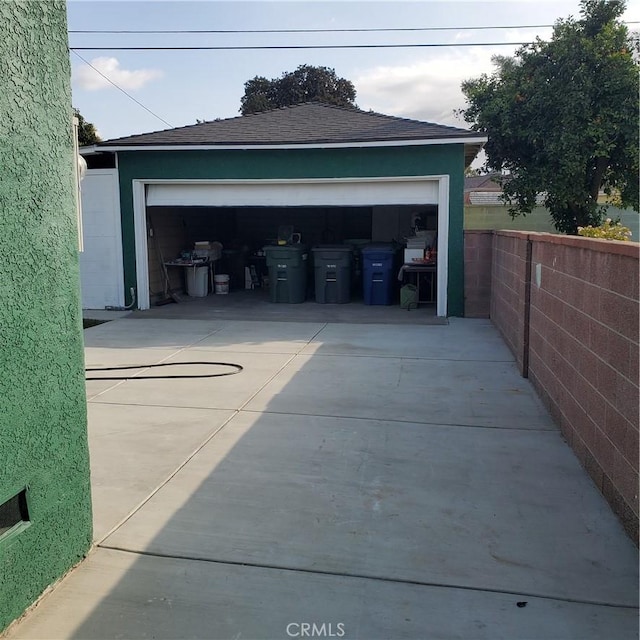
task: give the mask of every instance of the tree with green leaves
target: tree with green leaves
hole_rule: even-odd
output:
[[[79,146],[89,146],[98,143],[102,141],[93,123],[87,122],[78,109],[74,108],[73,111],[74,115],[78,120],[78,140]]]
[[[334,69],[306,65],[302,65],[292,72],[285,72],[279,78],[269,79],[257,76],[245,83],[245,92],[241,100],[240,112],[244,115],[256,113],[276,108],[312,101],[317,101],[344,107],[356,107],[354,102],[356,94],[354,86],[350,81],[338,77]]]
[[[639,150],[638,145],[639,82],[638,45],[620,19],[625,7],[625,0],[581,0],[581,19],[570,18],[556,22],[551,41],[537,39],[535,43],[521,47],[513,57],[494,57],[495,73],[462,83],[468,106],[460,112],[473,129],[488,135],[486,168],[503,173],[503,196],[513,217],[530,213],[540,196],[550,213],[555,227],[561,232],[576,234],[578,226],[599,225],[604,216],[604,207],[597,205],[599,191],[611,196],[618,206],[638,209]]]

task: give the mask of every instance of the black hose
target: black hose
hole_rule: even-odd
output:
[[[238,374],[243,371],[243,367],[239,364],[223,362],[171,362],[146,365],[138,365],[94,368],[90,367],[85,369],[86,372],[109,371],[121,371],[133,369],[142,369],[162,367],[192,365],[221,366],[234,368],[235,370],[221,373],[203,374],[175,375],[151,376],[100,377],[86,377],[86,381],[94,381],[105,380],[109,381],[132,380],[137,380],[180,379],[207,378],[220,377]]]

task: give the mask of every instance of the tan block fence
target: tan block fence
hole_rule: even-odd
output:
[[[638,543],[639,378],[639,266],[640,244],[540,233],[508,231],[466,231],[465,236],[465,315],[469,317],[490,317],[512,351],[522,376],[528,377],[560,428],[563,435],[632,538]]]

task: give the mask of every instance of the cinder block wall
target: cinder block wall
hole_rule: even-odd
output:
[[[490,315],[492,321],[499,330],[514,355],[521,374],[525,366],[525,297],[527,277],[527,239],[529,234],[512,231],[495,231],[493,238]]]
[[[78,250],[75,204],[70,74],[65,1],[51,0],[47,2],[0,2],[0,120],[2,132],[0,207],[0,292],[0,505],[17,496],[25,496],[28,512],[14,513],[9,530],[0,530],[0,631],[21,613],[50,585],[81,559],[91,544],[92,534]]]
[[[532,274],[529,361],[529,377],[560,426],[563,434],[590,475],[634,538],[638,537],[638,412],[639,402],[638,379],[638,256],[638,244],[542,234],[532,236]]]
[[[472,318],[490,318],[491,284],[491,267],[493,232],[481,230],[466,230],[464,234],[464,260],[465,264],[464,279],[464,316]]]
[[[633,539],[638,541],[638,445],[639,417],[638,360],[639,244],[535,233],[495,232],[491,318],[506,339],[540,396],[559,425],[564,436]],[[527,312],[526,269],[527,241],[531,252],[530,305]]]

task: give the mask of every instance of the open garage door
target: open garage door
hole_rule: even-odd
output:
[[[153,249],[155,239],[149,246],[149,238],[155,236],[149,222],[155,216],[173,214],[182,218],[180,229],[187,229],[197,217],[222,220],[224,216],[233,215],[236,221],[252,218],[253,222],[243,227],[254,229],[272,218],[273,233],[277,231],[274,215],[278,211],[288,211],[287,215],[313,215],[317,212],[326,217],[342,210],[355,213],[367,208],[374,228],[382,229],[387,221],[392,228],[400,218],[410,219],[411,207],[429,208],[437,218],[438,242],[438,290],[437,315],[446,315],[446,301],[448,242],[448,176],[279,180],[160,181],[134,181],[134,216],[136,228],[136,265],[140,309],[148,308],[150,303],[150,280],[149,263],[157,259],[148,252]],[[195,240],[218,240],[217,235],[201,233]],[[380,241],[387,239],[365,236]],[[265,214],[255,215],[260,210]],[[392,235],[388,240],[399,236]]]
[[[268,180],[254,181],[223,181],[205,184],[152,184],[148,185],[147,206],[240,206],[244,207],[259,206],[263,207],[286,206],[356,206],[430,204],[438,204],[438,182],[406,178],[392,181],[381,179],[356,180],[346,179],[272,181]]]

